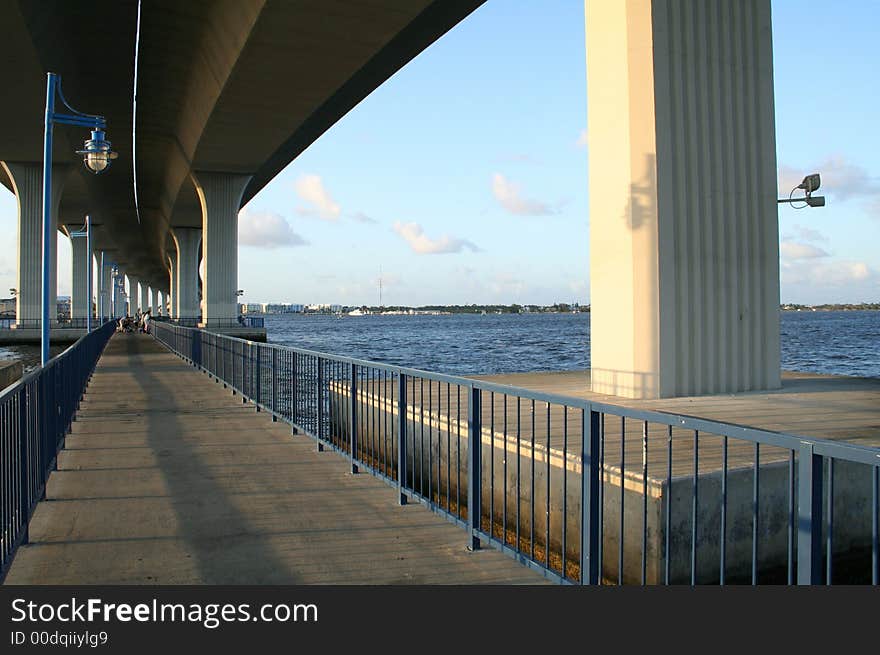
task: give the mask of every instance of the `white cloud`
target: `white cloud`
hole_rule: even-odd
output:
[[[292,230],[285,218],[278,214],[270,212],[259,212],[246,210],[240,211],[238,224],[239,244],[264,248],[306,245],[306,241]]]
[[[297,212],[303,215],[316,215],[323,220],[334,221],[338,220],[342,209],[326,189],[320,176],[311,174],[300,177],[294,184],[294,189],[300,198],[312,205],[312,208],[297,207]]]
[[[793,227],[794,232],[796,236],[786,236],[785,239],[791,241],[797,239],[801,241],[812,242],[827,242],[829,238],[816,230],[795,224]]]
[[[529,215],[534,216],[551,214],[555,213],[547,204],[540,201],[523,197],[520,187],[509,180],[499,173],[494,173],[492,180],[492,192],[498,202],[508,211],[517,215]]]
[[[580,133],[576,141],[575,145],[579,147],[586,148],[588,147],[588,131],[585,127]]]
[[[827,252],[817,247],[809,244],[786,240],[781,243],[780,248],[781,254],[784,259],[793,260],[814,259],[828,256]]]
[[[417,222],[402,223],[398,221],[393,224],[393,230],[405,240],[413,251],[419,254],[437,254],[456,253],[466,249],[476,252],[480,249],[470,241],[445,235],[433,240],[426,236],[422,227]]]
[[[833,261],[825,262],[803,261],[782,261],[781,266],[781,283],[788,285],[808,285],[813,288],[820,287],[848,287],[855,284],[866,284],[880,292],[880,276],[867,263],[860,261]]]

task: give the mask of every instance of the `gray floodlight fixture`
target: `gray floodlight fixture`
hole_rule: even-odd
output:
[[[819,173],[814,173],[805,176],[800,184],[793,188],[788,198],[778,199],[777,204],[787,203],[791,204],[795,209],[801,209],[807,207],[825,207],[825,197],[821,196],[812,196],[812,193],[819,189],[821,182],[821,178]],[[804,191],[804,196],[799,198],[794,198],[793,195],[796,189],[800,189]],[[804,202],[799,206],[794,205],[796,202]]]

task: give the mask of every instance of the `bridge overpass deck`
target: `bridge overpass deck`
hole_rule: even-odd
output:
[[[397,506],[395,490],[368,474],[350,475],[344,458],[329,452],[317,453],[312,439],[291,435],[288,425],[274,422],[193,369],[146,335],[115,335],[102,356],[47,489],[47,499],[40,503],[30,524],[30,543],[19,549],[6,581],[11,584],[296,584],[329,583],[366,584],[540,583],[543,578],[493,549],[467,552],[465,532],[419,505]]]

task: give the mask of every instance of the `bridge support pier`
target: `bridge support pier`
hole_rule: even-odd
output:
[[[101,251],[99,259],[99,273],[98,278],[99,282],[98,305],[98,310],[102,319],[106,319],[112,316],[112,304],[113,300],[112,279],[112,267],[107,251]]]
[[[205,327],[219,327],[235,325],[238,314],[237,279],[237,261],[238,213],[243,193],[251,177],[246,175],[226,173],[200,172],[192,175],[202,210],[202,250],[205,267],[203,283],[202,322]]]
[[[150,303],[151,315],[156,316],[160,314],[159,309],[158,294],[158,290],[150,285]]]
[[[88,251],[87,239],[80,237],[71,237],[68,231],[71,247],[72,258],[71,267],[72,278],[71,301],[71,319],[85,319],[92,310],[92,290],[89,286],[88,271],[87,266],[91,265],[91,255]]]
[[[667,397],[776,388],[780,387],[778,224],[770,1],[734,2],[715,0],[687,4],[672,0],[586,1],[590,213],[591,349],[592,391],[636,398]]]
[[[42,162],[14,162],[2,161],[2,165],[12,184],[18,207],[18,222],[16,298],[16,317],[18,322],[38,325],[42,320]],[[70,166],[58,164],[52,167],[52,190],[50,214],[53,238],[48,248],[50,274],[49,285],[50,322],[54,322],[56,314],[57,280],[57,237],[58,209],[65,181],[70,170]]]
[[[128,288],[129,314],[135,315],[139,307],[139,295],[138,291],[139,287],[139,278],[135,277],[131,275],[127,275],[128,283]]]
[[[140,286],[139,307],[142,313],[144,313],[150,309],[148,287],[145,281],[141,279],[140,282]]]
[[[175,284],[175,304],[177,308],[177,317],[192,319],[199,317],[198,282],[199,247],[200,246],[202,229],[196,228],[177,227],[173,229],[172,235],[177,249],[176,262],[176,269],[173,273]]]
[[[178,297],[177,280],[177,253],[175,248],[170,250],[167,256],[169,279],[169,293],[162,292],[163,301],[162,305],[164,309],[166,302],[168,305],[169,317],[176,319],[180,317],[177,308]]]

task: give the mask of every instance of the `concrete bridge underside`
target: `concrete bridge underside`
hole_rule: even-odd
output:
[[[141,284],[171,300],[172,315],[200,314],[208,328],[234,321],[236,311],[238,210],[286,165],[376,87],[480,5],[482,0],[192,0],[155,0],[144,4],[141,20],[136,117],[133,111],[136,2],[132,0],[24,0],[0,4],[0,75],[16,100],[0,104],[0,122],[21,127],[0,135],[1,181],[17,193],[20,210],[19,317],[33,314],[40,298],[33,261],[38,252],[39,186],[45,70],[61,73],[67,97],[84,111],[105,113],[119,159],[104,175],[91,176],[72,160],[84,134],[65,127],[56,138],[57,224],[78,226],[88,213],[96,226],[95,250]],[[684,396],[778,388],[780,384],[778,226],[770,0],[704,0],[586,0],[590,217],[591,350],[594,392],[641,398]],[[199,300],[199,256],[205,269]],[[97,16],[101,30],[98,45],[93,34]]]

